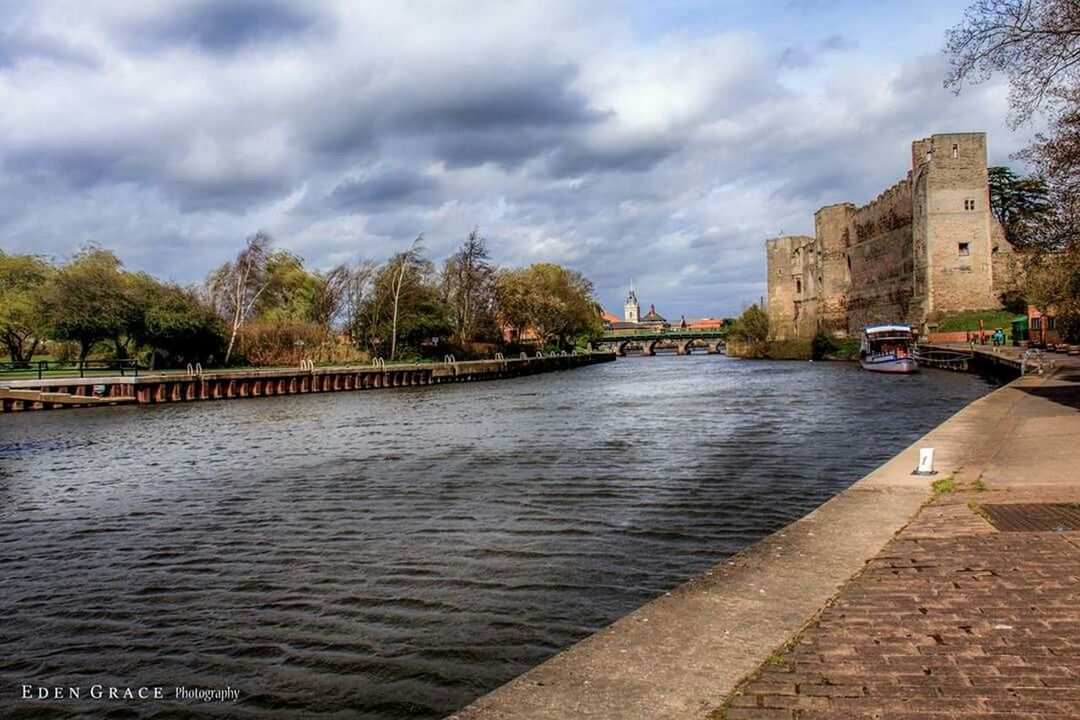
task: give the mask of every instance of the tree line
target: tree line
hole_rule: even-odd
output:
[[[1067,342],[1080,343],[1080,136],[1080,7],[1075,0],[979,0],[968,7],[962,22],[948,31],[946,51],[952,66],[944,84],[955,91],[999,73],[1007,78],[1010,88],[1010,124],[1016,128],[1040,117],[1048,128],[1017,156],[1036,170],[1030,177],[1019,177],[1003,167],[990,170],[991,204],[1010,241],[1023,256],[1022,299],[1057,317],[1057,328]]]
[[[340,264],[327,270],[309,269],[299,255],[277,247],[264,231],[247,238],[235,258],[212,270],[201,284],[184,286],[126,269],[114,252],[90,245],[62,263],[38,255],[0,253],[0,338],[13,364],[28,364],[36,355],[64,359],[134,359],[151,368],[178,367],[197,362],[207,366],[294,364],[305,358],[321,362],[343,362],[380,357],[388,361],[439,358],[453,353],[458,359],[515,349],[523,342],[564,350],[583,345],[603,333],[591,282],[577,271],[546,262],[523,268],[500,268],[492,262],[486,240],[474,230],[439,267],[426,256],[423,235],[383,263],[367,260]]]

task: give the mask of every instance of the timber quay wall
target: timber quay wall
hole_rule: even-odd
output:
[[[210,372],[196,375],[162,374],[130,377],[52,378],[0,382],[0,410],[6,412],[73,407],[132,404],[147,405],[152,404],[334,392],[359,391],[499,379],[570,369],[615,360],[615,352],[594,352],[582,354],[376,367],[320,367],[304,370],[292,368]]]

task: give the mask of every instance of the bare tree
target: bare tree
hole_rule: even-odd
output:
[[[250,316],[259,297],[268,285],[267,264],[271,239],[266,233],[260,231],[247,239],[245,247],[233,262],[225,264],[212,273],[208,279],[208,289],[214,306],[232,326],[225,356],[225,364],[229,362],[238,335],[244,323]]]
[[[463,346],[475,338],[476,332],[483,319],[493,314],[496,271],[489,261],[489,253],[484,239],[475,228],[467,237],[461,247],[445,263],[443,273],[444,292],[450,309],[457,342]]]
[[[344,294],[343,305],[344,323],[353,334],[354,338],[358,338],[357,331],[361,324],[361,317],[365,311],[378,269],[378,264],[371,260],[361,260],[353,267],[349,269],[348,279]]]
[[[965,83],[978,83],[998,71],[1009,78],[1011,117],[1014,126],[1024,123],[1040,110],[1050,110],[1052,115],[1077,105],[1080,82],[1080,3],[1075,0],[979,0],[966,9],[963,23],[948,30],[946,52],[951,60],[951,68],[945,82],[945,86],[959,92]]]
[[[341,264],[324,273],[318,272],[314,274],[314,282],[310,311],[310,319],[328,332],[341,317],[347,306],[349,287],[352,280],[352,270],[345,264]]]
[[[396,354],[397,336],[397,328],[399,312],[399,304],[406,273],[410,266],[418,261],[423,249],[423,234],[421,233],[413,242],[408,250],[398,255],[395,261],[398,265],[397,274],[392,293],[393,301],[393,309],[391,338],[390,361],[394,360]]]

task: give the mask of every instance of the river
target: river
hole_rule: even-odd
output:
[[[165,709],[194,717],[436,718],[447,714],[819,505],[991,388],[977,377],[940,371],[892,377],[867,373],[850,364],[740,361],[708,355],[660,356],[512,380],[438,387],[155,406],[21,413],[0,418],[0,708],[35,717],[151,717]],[[164,687],[165,701],[97,700],[88,696],[92,686]],[[238,690],[240,702],[188,704],[173,699],[174,687]],[[23,685],[83,688],[79,699],[21,701]]]

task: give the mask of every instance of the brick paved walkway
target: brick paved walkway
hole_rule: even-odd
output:
[[[939,496],[884,548],[785,653],[775,656],[713,716],[731,720],[871,718],[875,720],[947,718],[962,720],[1010,718],[1080,718],[1080,532],[1000,532],[972,508],[985,504],[1080,502],[1080,374],[1066,370],[1053,381],[1034,386],[1008,425],[1008,436],[980,463],[957,475],[969,489]],[[1036,439],[1055,451],[1027,454]],[[976,480],[987,481],[985,492],[970,490]]]

